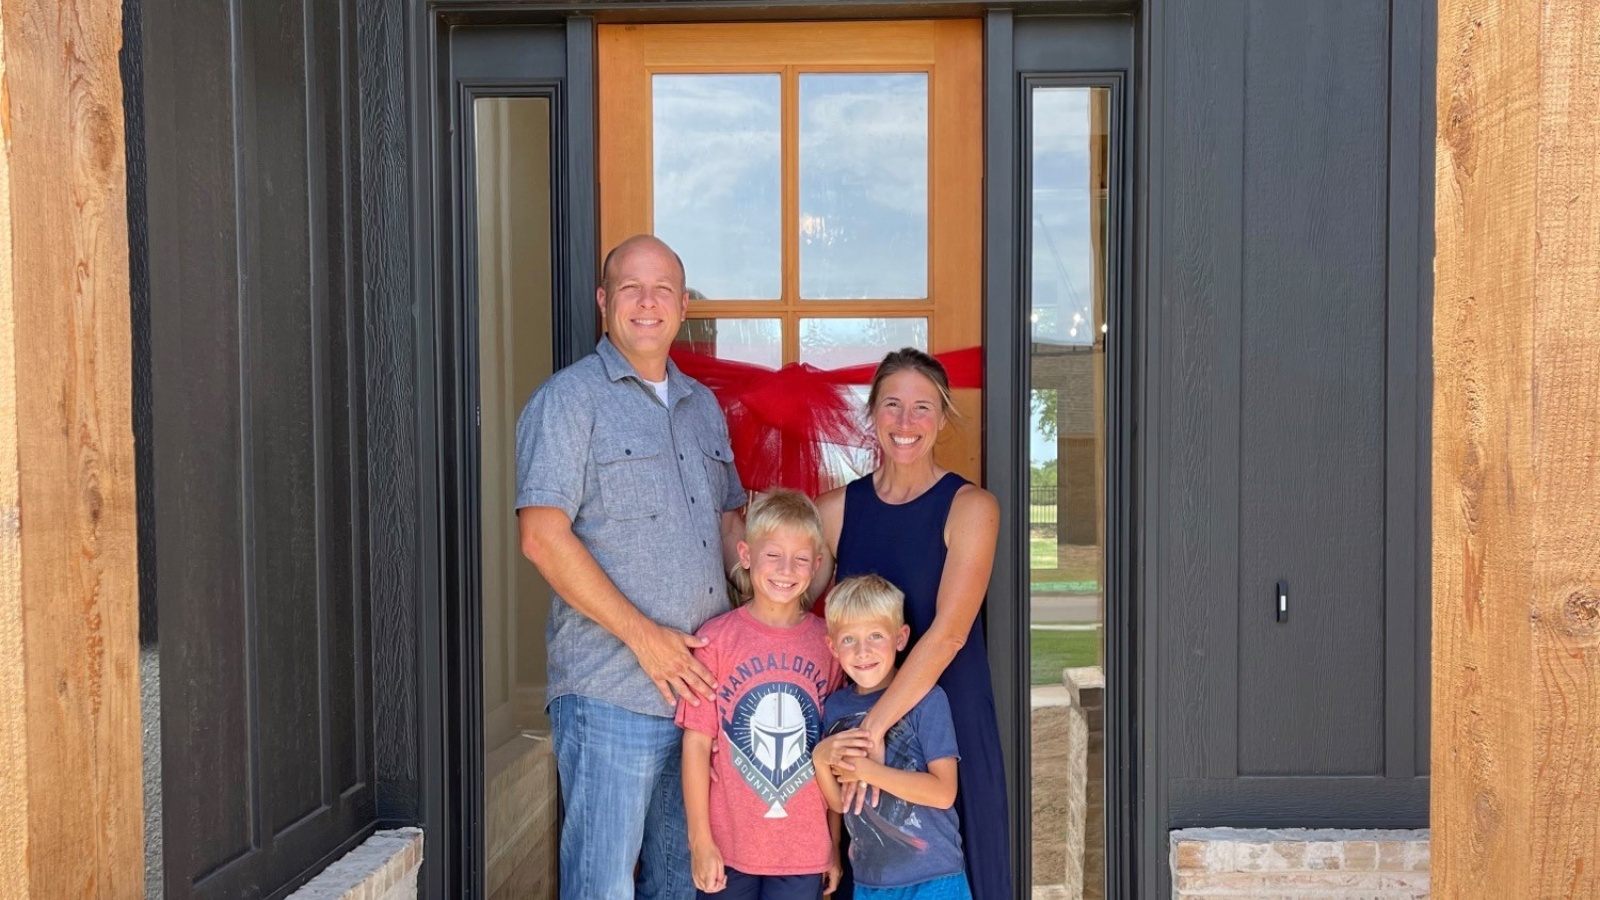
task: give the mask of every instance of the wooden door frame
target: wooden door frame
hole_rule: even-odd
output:
[[[691,305],[690,317],[771,318],[797,323],[804,317],[924,318],[928,325],[928,349],[935,353],[982,345],[981,272],[969,262],[982,257],[982,143],[981,20],[970,18],[898,18],[863,22],[717,22],[599,26],[597,37],[598,177],[601,249],[611,247],[632,234],[653,231],[651,134],[650,107],[653,74],[749,73],[781,77],[782,90],[780,203],[782,288],[777,300],[703,300]],[[928,76],[927,296],[921,299],[841,300],[802,299],[799,284],[799,78],[808,74],[837,72],[920,73]],[[974,428],[982,413],[982,389],[957,389],[952,392],[959,417],[939,438],[940,462],[974,481],[981,481],[981,437]],[[796,362],[799,346],[797,329],[784,325],[783,361]]]

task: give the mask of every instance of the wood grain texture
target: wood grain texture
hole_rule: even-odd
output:
[[[355,2],[315,3],[297,0],[200,5],[154,0],[143,5],[149,234],[151,439],[160,447],[145,481],[155,500],[154,562],[160,619],[164,887],[167,897],[263,895],[291,882],[369,827],[374,817],[371,655],[366,514],[366,343],[356,132]]]
[[[409,156],[407,146],[405,11],[402,5],[382,0],[357,0],[358,79],[361,113],[359,168],[363,303],[367,390],[364,410],[368,455],[366,483],[371,548],[368,557],[374,683],[384,687],[374,692],[374,760],[378,814],[392,821],[416,821],[420,818],[420,727],[418,654],[419,628],[419,511],[417,318],[412,298]]]
[[[1146,663],[1155,668],[1157,725],[1150,766],[1155,819],[1165,828],[1182,815],[1192,824],[1346,820],[1413,828],[1426,823],[1426,782],[1418,784],[1416,678],[1427,671],[1427,635],[1416,636],[1418,589],[1426,583],[1412,517],[1425,508],[1425,405],[1427,343],[1418,332],[1430,260],[1418,229],[1432,224],[1417,169],[1433,132],[1415,127],[1431,46],[1422,23],[1433,18],[1432,0],[1359,0],[1338,4],[1170,0],[1150,18],[1148,165],[1141,182],[1149,191],[1146,342],[1150,413],[1138,423],[1155,462],[1147,471],[1149,529],[1140,548],[1153,563],[1144,601],[1158,636]],[[1273,586],[1280,577],[1289,582],[1289,620],[1275,621]]]
[[[1240,775],[1376,775],[1382,771],[1384,670],[1383,665],[1386,316],[1389,0],[1353,0],[1335,5],[1257,3],[1248,10],[1246,29],[1243,272],[1241,301],[1239,458],[1238,765]],[[1289,582],[1289,617],[1280,623],[1273,614],[1274,586],[1280,578]]]
[[[1600,763],[1600,440],[1600,381],[1594,374],[1600,347],[1600,177],[1600,9],[1585,0],[1440,0],[1439,23],[1433,497],[1433,887],[1438,896],[1596,896],[1600,888],[1600,786],[1593,774]]]
[[[22,0],[0,6],[0,66],[5,84],[0,201],[0,450],[0,744],[8,760],[0,787],[0,809],[7,817],[0,895],[137,897],[143,884],[137,633],[137,594],[128,255],[122,89],[118,61],[122,30],[119,4]]]
[[[1243,140],[1246,4],[1240,0],[1211,3],[1164,3],[1161,8],[1165,30],[1181,37],[1168,45],[1163,172],[1169,186],[1159,198],[1163,245],[1159,261],[1162,289],[1154,315],[1162,334],[1157,447],[1162,509],[1157,527],[1162,566],[1157,587],[1163,615],[1162,700],[1172,777],[1233,778],[1237,773],[1237,634],[1239,579],[1239,433],[1243,210]]]

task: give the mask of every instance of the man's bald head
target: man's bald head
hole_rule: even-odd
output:
[[[623,240],[609,251],[603,261],[602,268],[601,288],[610,291],[613,285],[617,267],[626,258],[635,253],[645,252],[662,254],[671,259],[678,272],[680,291],[686,288],[686,273],[681,257],[663,241],[653,235],[647,234],[637,234]]]

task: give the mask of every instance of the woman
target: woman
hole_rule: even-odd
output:
[[[999,508],[993,494],[934,464],[933,446],[953,412],[947,375],[938,360],[910,347],[888,354],[876,370],[868,399],[869,424],[882,454],[877,471],[818,498],[824,531],[834,557],[836,579],[875,572],[905,592],[905,610],[913,642],[900,672],[863,721],[881,754],[885,733],[937,683],[948,694],[960,753],[958,809],[969,880],[975,900],[1012,900],[1006,792],[1000,744],[982,625],[978,620],[992,566],[999,524]]]

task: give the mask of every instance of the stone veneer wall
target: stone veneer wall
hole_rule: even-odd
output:
[[[1033,896],[1038,900],[1100,900],[1104,894],[1105,826],[1104,793],[1104,676],[1098,667],[1065,669],[1061,685],[1035,686],[1031,693],[1031,802],[1033,829]]]
[[[1339,830],[1210,828],[1178,830],[1169,835],[1174,900],[1209,898],[1321,898],[1347,900],[1408,900],[1429,897],[1430,842],[1428,830]]]
[[[537,900],[557,897],[559,883],[557,877],[559,833],[557,769],[549,736],[524,731],[489,754],[485,765],[487,866],[486,873],[489,900]]]
[[[418,876],[423,856],[423,832],[416,828],[403,828],[378,832],[334,863],[290,896],[291,900],[416,900],[418,893]]]

